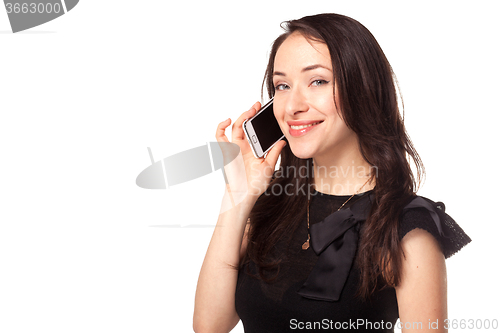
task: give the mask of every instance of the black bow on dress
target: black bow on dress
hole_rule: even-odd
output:
[[[307,298],[319,300],[334,301],[338,300],[347,279],[354,260],[357,248],[360,223],[368,217],[374,196],[373,193],[359,199],[349,208],[334,212],[322,221],[310,226],[311,242],[312,249],[319,257],[306,281],[299,290],[299,294]],[[443,235],[440,219],[435,210],[442,203],[432,204],[421,197],[416,196],[403,210],[419,207],[426,208],[430,213],[439,231]]]

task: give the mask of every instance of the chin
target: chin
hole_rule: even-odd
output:
[[[308,159],[313,157],[313,152],[310,148],[306,147],[301,147],[296,145],[290,144],[290,149],[294,156],[300,159]]]

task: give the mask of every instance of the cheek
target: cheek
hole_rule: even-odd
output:
[[[285,129],[283,127],[283,117],[281,113],[273,106],[273,110],[274,116],[275,117],[282,132],[285,133]]]
[[[347,126],[343,120],[340,116],[335,110],[331,117],[332,120],[333,130],[337,132],[342,136],[343,134],[351,131]]]
[[[336,114],[332,125],[331,132],[334,133],[335,140],[342,141],[347,140],[356,134],[347,126],[341,117],[337,114]]]
[[[317,98],[314,100],[314,104],[310,106],[322,114],[327,118],[336,122],[337,122],[341,119],[334,102],[332,96],[323,96],[325,97]]]
[[[339,111],[336,107],[332,97],[318,100],[317,106],[317,110],[321,110],[324,116],[328,119],[330,131],[337,134],[337,136],[342,137],[352,131],[347,127],[347,126],[341,116]]]
[[[284,109],[282,103],[275,99],[273,103],[273,113],[275,117],[280,125],[284,118]]]

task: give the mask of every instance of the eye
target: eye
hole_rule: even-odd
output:
[[[281,91],[289,89],[289,86],[285,84],[279,84],[274,87],[276,89],[274,90]]]
[[[314,80],[311,84],[313,86],[319,86],[324,85],[329,83],[330,82],[325,80],[319,79],[318,80]]]

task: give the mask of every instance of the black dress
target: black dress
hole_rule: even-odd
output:
[[[246,333],[285,332],[321,332],[337,330],[363,332],[393,332],[394,326],[399,316],[395,288],[388,287],[373,294],[368,301],[356,296],[359,280],[359,270],[354,262],[348,272],[347,278],[336,301],[319,300],[305,297],[298,292],[303,286],[318,261],[318,257],[311,247],[303,251],[301,247],[308,236],[306,218],[304,218],[289,242],[278,242],[275,253],[284,258],[279,267],[276,279],[271,283],[266,283],[252,275],[257,275],[255,264],[247,259],[239,271],[235,299],[236,310],[243,324]],[[402,217],[399,230],[401,238],[414,228],[421,228],[432,234],[438,241],[447,259],[471,240],[463,231],[444,211],[444,205],[425,199],[425,201],[434,205],[439,214],[441,224],[436,225],[436,214],[432,215],[428,209],[421,207],[415,207],[405,210]],[[323,220],[337,210],[350,196],[336,196],[315,192],[310,202],[310,226]],[[370,191],[354,196],[342,210],[351,208],[359,200],[371,195]],[[315,242],[312,234],[310,242]]]

